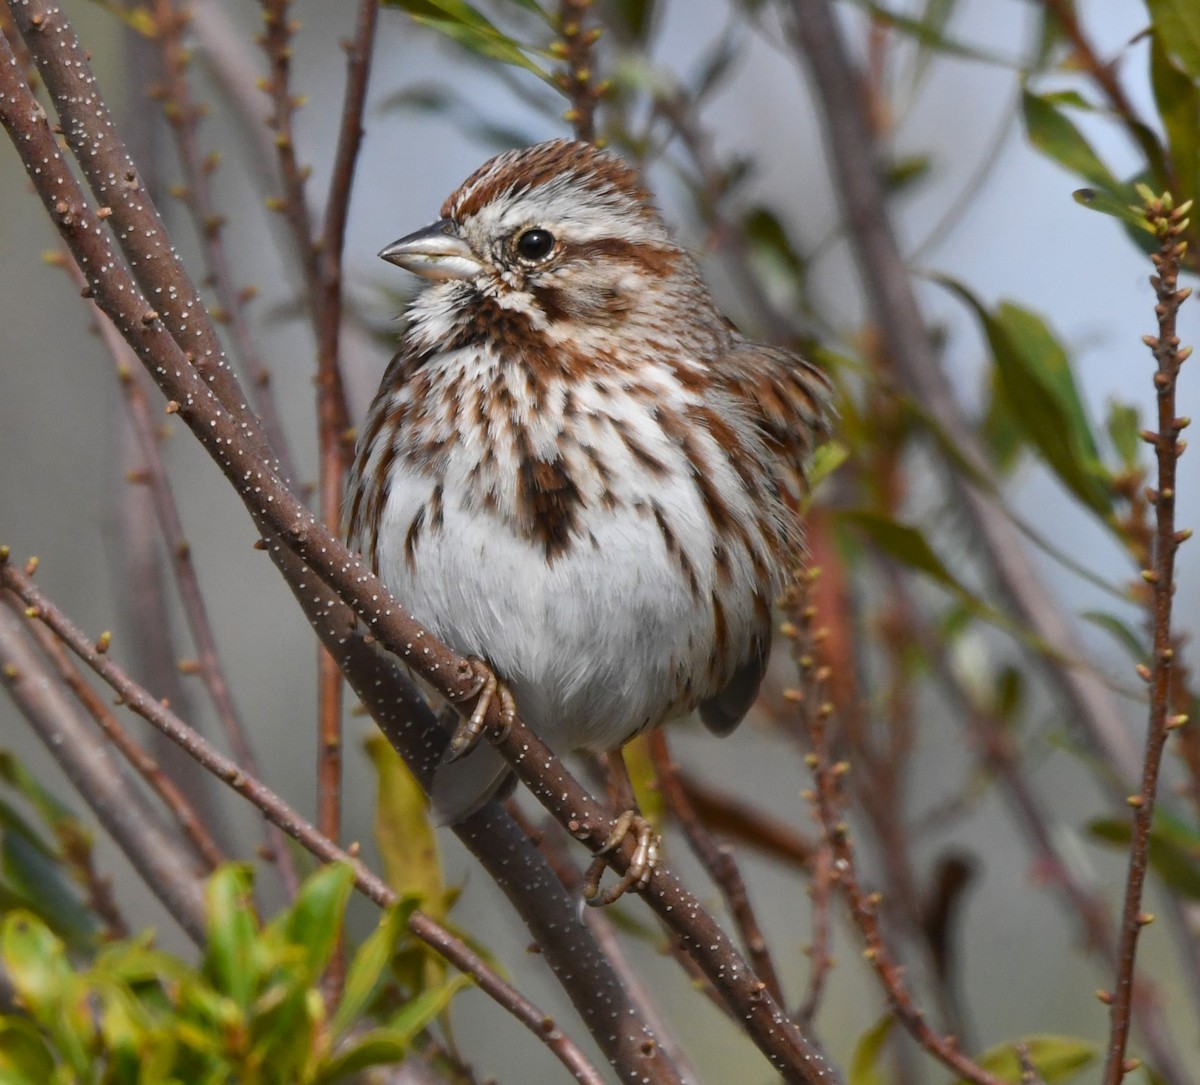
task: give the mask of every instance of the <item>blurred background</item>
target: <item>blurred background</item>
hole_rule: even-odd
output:
[[[886,26],[887,154],[913,173],[889,204],[944,366],[966,411],[981,419],[991,401],[991,361],[976,316],[935,277],[959,280],[988,308],[1008,299],[1041,315],[1069,353],[1089,416],[1102,421],[1115,399],[1153,417],[1152,361],[1140,337],[1154,331],[1150,267],[1114,219],[1089,212],[1071,198],[1083,182],[1029,145],[1020,120],[1023,67],[1039,48],[1043,9],[1029,0],[960,0],[942,31],[960,50],[931,50]],[[0,539],[19,561],[38,555],[38,581],[92,636],[111,628],[115,654],[136,671],[168,629],[180,657],[192,655],[170,586],[141,585],[163,599],[166,629],[131,628],[127,580],[140,561],[125,525],[146,511],[111,363],[68,276],[41,258],[59,243],[9,148],[0,154]],[[718,163],[746,162],[731,205],[770,208],[804,262],[803,277],[779,274],[766,247],[758,255],[761,285],[777,308],[794,310],[799,334],[844,357],[866,354],[864,297],[848,250],[811,88],[770,6],[675,0],[658,4],[648,55],[602,40],[599,72],[631,95],[691,79],[727,43],[730,65],[698,111]],[[412,280],[374,255],[388,242],[436,218],[441,201],[487,156],[504,147],[570,133],[547,89],[518,69],[501,70],[389,7],[382,14],[347,236],[345,279],[355,318],[343,355],[352,410],[360,418],[388,359]],[[1087,954],[945,700],[921,686],[912,706],[915,739],[901,808],[918,874],[931,884],[946,859],[965,861],[972,875],[954,930],[957,975],[976,1048],[1039,1031],[1101,1039],[1108,1017],[1093,992],[1110,980]],[[252,545],[258,533],[212,463],[154,399],[177,496],[236,702],[251,731],[266,780],[304,812],[314,805],[316,642],[282,582]],[[263,153],[228,117],[220,86],[206,73],[205,35],[238,43],[228,55],[262,70],[256,5],[196,3],[195,95],[214,104],[200,141],[222,157],[214,179],[229,251],[243,285],[256,287],[252,323],[304,483],[316,479],[315,350],[295,297],[300,277],[279,216],[264,212]],[[1023,772],[1050,814],[1049,830],[1078,877],[1117,906],[1125,858],[1088,834],[1088,824],[1115,811],[1076,735],[1038,678],[1028,670],[1014,732],[1024,754]],[[119,112],[188,263],[200,277],[198,243],[170,189],[181,177],[164,125],[138,89],[148,46],[104,5],[67,2],[107,98]],[[687,723],[672,731],[672,751],[685,768],[812,834],[802,757],[782,754],[770,719],[755,719],[724,742]],[[351,33],[349,5],[294,3],[298,156],[313,167],[307,190],[317,202],[327,189],[345,71],[337,41]],[[1025,457],[1006,478],[1006,498],[1019,517],[1101,581],[1122,589],[1133,574],[1123,547],[1035,457]],[[571,1023],[562,995],[526,949],[528,935],[448,832],[440,834],[447,880],[464,888],[452,918],[493,952],[534,1000]],[[664,1007],[707,1082],[768,1081],[766,1067],[667,957],[646,964]],[[804,877],[746,850],[738,853],[791,998],[804,991],[810,910]],[[724,310],[749,334],[763,331],[716,254],[679,141],[657,142],[648,173],[667,218],[705,263]],[[1134,0],[1079,0],[1077,12],[1100,57],[1112,58],[1134,106],[1153,117],[1145,7]],[[820,1034],[844,1066],[860,1035],[885,1012],[884,998],[860,960],[857,936],[838,919],[835,975],[820,1016]],[[462,995],[457,1037],[467,1055],[499,1080],[559,1080],[548,1054],[512,1040],[515,1026],[482,995]],[[930,468],[913,454],[903,508],[958,577],[977,586],[971,545]],[[1160,924],[1143,936],[1141,965],[1160,985],[1185,1059],[1200,1066],[1193,1000],[1180,997],[1196,977],[1179,966],[1178,933]],[[373,862],[374,777],[363,749],[371,721],[347,717],[345,832]],[[1128,653],[1098,624],[1077,622],[1092,665],[1117,686],[1132,742],[1140,750],[1146,712]],[[956,637],[950,654],[962,681],[984,687],[1022,655],[1011,637],[983,624]],[[1069,615],[1102,610],[1138,629],[1138,609],[1035,549],[1044,580]],[[162,942],[186,952],[186,942],[112,847],[98,853],[131,917],[159,929]],[[0,741],[69,804],[82,805],[11,704],[0,699]],[[1102,111],[1072,116],[1118,178],[1138,169],[1138,151]],[[1183,547],[1176,601],[1180,628],[1194,627],[1200,592],[1200,546]],[[224,834],[245,855],[259,838],[257,815],[201,783],[211,807],[236,812]],[[194,678],[180,672],[165,696],[211,735],[212,713]],[[1184,456],[1178,486],[1181,524],[1195,521],[1200,459]],[[721,905],[678,838],[668,832],[668,856],[718,911]],[[1034,75],[1038,93],[1079,89],[1085,80],[1066,63]],[[887,600],[884,582],[865,575],[853,597],[865,624]],[[838,8],[857,47],[871,41],[866,4]],[[860,850],[868,881],[889,891],[868,833]],[[1184,344],[1200,340],[1200,310],[1185,304],[1179,331]],[[1184,367],[1181,413],[1196,413],[1196,375]],[[528,27],[509,4],[487,8],[506,28]],[[926,1060],[911,1081],[945,1080],[945,1073]],[[816,502],[845,500],[834,476]],[[648,922],[635,903],[623,906],[635,928]],[[890,5],[917,19],[927,4]],[[846,368],[840,380],[853,391],[863,378]],[[916,584],[919,598],[938,600],[936,586]]]

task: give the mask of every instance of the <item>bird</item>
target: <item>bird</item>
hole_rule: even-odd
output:
[[[696,711],[709,730],[722,735],[734,730],[756,699],[772,643],[772,603],[805,556],[799,505],[812,452],[830,434],[832,383],[819,367],[790,350],[749,341],[723,316],[692,256],[677,244],[636,169],[618,155],[586,142],[558,139],[498,154],[484,163],[446,199],[435,222],[386,246],[379,257],[427,281],[408,306],[401,342],[362,425],[347,491],[349,538],[394,596],[429,631],[478,666],[481,689],[499,694],[556,753],[616,750],[642,731]],[[509,769],[492,745],[475,742],[483,714],[475,712],[474,727],[460,726],[433,781],[430,801],[439,823],[458,822],[500,791]]]

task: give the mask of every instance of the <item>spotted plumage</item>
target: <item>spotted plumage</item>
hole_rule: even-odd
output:
[[[497,156],[479,169],[444,203],[441,221],[392,245],[380,255],[432,281],[410,306],[405,335],[362,429],[350,494],[351,539],[412,614],[460,653],[482,657],[511,689],[522,717],[556,750],[616,748],[639,731],[695,709],[721,734],[737,725],[756,695],[771,640],[770,604],[801,552],[801,533],[789,495],[803,480],[804,459],[824,430],[829,385],[819,371],[792,353],[747,342],[723,319],[690,257],[676,246],[633,170],[615,156],[578,142],[556,141]],[[451,821],[474,809],[501,781],[504,766],[493,750],[481,748],[439,771],[434,797],[441,817]]]

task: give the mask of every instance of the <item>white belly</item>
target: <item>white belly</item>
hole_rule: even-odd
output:
[[[458,652],[483,657],[510,686],[522,717],[557,750],[614,748],[639,729],[691,708],[699,698],[680,694],[680,676],[706,669],[714,642],[711,586],[692,592],[649,509],[586,510],[573,544],[549,561],[541,550],[493,513],[464,510],[446,485],[440,531],[421,533],[410,559],[403,544],[414,518],[429,502],[434,488],[427,478],[395,473],[377,548],[379,571],[395,596],[424,624]],[[686,548],[698,560],[712,550],[711,530],[696,494],[677,499],[674,520],[688,525]],[[732,633],[752,620],[748,601],[728,615]]]

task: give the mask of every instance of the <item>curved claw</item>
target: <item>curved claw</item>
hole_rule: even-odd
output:
[[[589,906],[603,907],[613,903],[630,890],[640,891],[646,888],[655,869],[659,863],[659,850],[660,838],[649,821],[632,809],[620,813],[612,830],[585,874],[583,888],[583,899]],[[619,881],[604,891],[600,890],[599,882],[608,864],[607,856],[620,847],[627,835],[633,835],[636,846],[626,871]]]
[[[499,696],[501,707],[501,721],[499,729],[493,737],[498,741],[506,735],[516,715],[515,702],[507,686],[498,679],[494,671],[482,660],[476,657],[469,657],[467,663],[476,680],[474,686],[457,700],[464,701],[476,698],[475,706],[470,716],[462,720],[454,732],[443,756],[444,761],[448,763],[458,760],[473,750],[483,736],[485,728],[485,720],[493,699]]]

